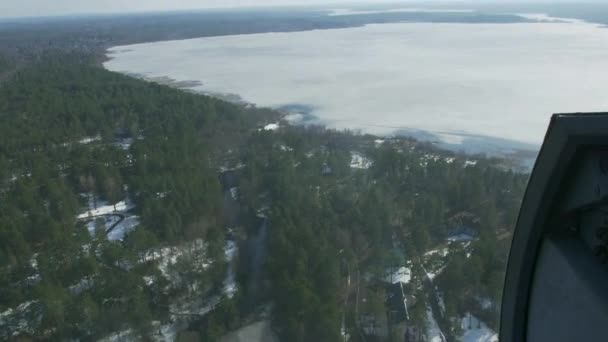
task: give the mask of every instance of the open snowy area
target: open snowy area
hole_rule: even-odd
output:
[[[474,316],[470,314],[462,318],[461,322],[461,326],[463,333],[462,337],[459,339],[463,342],[497,342],[499,341],[497,333],[492,330],[493,329],[488,328],[486,324],[479,320]]]
[[[503,24],[432,23],[394,23],[339,29],[236,35],[118,46],[108,50],[109,61],[104,64],[107,69],[157,79],[164,76],[177,81],[201,81],[193,90],[214,94],[235,94],[247,102],[299,112],[305,122],[320,122],[330,127],[356,129],[375,134],[410,133],[418,137],[453,144],[488,137],[514,142],[513,146],[535,148],[541,142],[551,114],[557,112],[606,110],[608,103],[604,90],[608,74],[600,72],[608,67],[608,30],[595,24],[536,14],[521,14],[522,18],[538,22]],[[337,10],[332,15],[351,15],[355,13]],[[264,129],[276,129],[272,124]]]

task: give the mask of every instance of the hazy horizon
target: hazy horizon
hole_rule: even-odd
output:
[[[299,0],[179,0],[175,1],[159,0],[135,0],[126,2],[121,0],[95,0],[91,1],[69,0],[61,0],[57,2],[50,2],[46,0],[6,0],[0,3],[0,19],[9,19],[27,17],[68,16],[72,15],[119,14],[174,11],[189,11],[211,9],[224,9],[266,7],[302,6],[311,7],[365,5],[392,5],[415,6],[426,5],[464,5],[468,3],[475,4],[509,4],[536,3],[540,4],[563,3],[580,3],[572,0],[491,0],[487,1],[481,0],[442,0],[438,1],[410,0],[315,0],[311,1]],[[602,3],[602,0],[586,0],[585,3]]]

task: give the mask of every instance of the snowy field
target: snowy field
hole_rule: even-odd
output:
[[[105,67],[110,70],[138,74],[150,79],[166,76],[177,81],[197,80],[201,82],[194,90],[215,94],[236,94],[247,102],[280,108],[307,108],[302,115],[334,128],[358,129],[372,134],[389,134],[406,131],[427,132],[427,138],[448,143],[465,143],[481,136],[520,142],[534,149],[541,142],[552,112],[608,110],[605,88],[608,74],[603,72],[608,66],[608,30],[597,25],[576,20],[563,20],[535,14],[521,16],[539,22],[506,24],[425,23],[393,23],[341,29],[225,36],[120,46],[109,49]],[[333,15],[346,15],[345,11],[335,11]]]
[[[461,327],[464,334],[459,338],[463,342],[498,342],[498,335],[484,323],[476,318],[475,316],[469,314],[462,318],[461,323]]]
[[[82,196],[87,198],[87,208],[81,214],[77,215],[77,219],[86,221],[85,225],[91,236],[95,236],[97,225],[96,221],[100,220],[103,222],[107,235],[108,240],[114,241],[119,240],[123,240],[127,233],[131,232],[139,226],[140,222],[138,216],[129,212],[136,207],[133,202],[128,198],[113,205],[105,201],[90,194],[82,194]]]

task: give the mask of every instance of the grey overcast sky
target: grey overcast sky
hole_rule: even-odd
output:
[[[376,3],[397,3],[410,1],[388,0],[290,0],[0,0],[0,17],[40,16],[91,13],[105,13],[175,10],[234,7],[281,6],[316,4],[327,4]]]

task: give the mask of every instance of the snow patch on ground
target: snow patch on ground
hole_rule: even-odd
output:
[[[450,236],[447,239],[447,241],[452,242],[463,242],[463,241],[467,242],[471,241],[475,239],[475,237],[465,233],[460,233],[462,234],[458,234]]]
[[[99,342],[112,342],[131,341],[136,337],[131,329],[128,329],[113,333],[99,340]]]
[[[279,124],[277,123],[272,123],[263,127],[263,130],[268,131],[274,131],[278,129],[279,128]]]
[[[385,281],[390,283],[393,284],[402,283],[407,284],[410,282],[411,278],[411,271],[409,268],[405,267],[399,267],[396,271],[392,272],[392,270],[388,270],[385,279]]]
[[[439,306],[441,311],[441,315],[444,316],[446,311],[445,303],[443,293],[441,293],[441,292],[437,290],[435,291]]]
[[[238,191],[238,187],[233,187],[229,189],[231,196],[233,200],[237,200],[239,192]]]
[[[236,277],[234,268],[233,261],[238,252],[237,246],[235,242],[231,240],[227,240],[224,249],[225,259],[228,264],[228,268],[226,277],[224,281],[223,293],[229,298],[232,298],[237,291]]]
[[[114,145],[115,146],[123,150],[124,151],[128,151],[134,140],[132,139],[134,138],[123,138],[125,139],[120,139],[115,142]]]
[[[442,342],[446,340],[438,325],[434,318],[433,313],[431,308],[427,306],[427,311],[426,309],[427,317],[427,331],[426,333],[427,337],[427,341],[432,342]]]
[[[169,246],[161,248],[157,250],[147,252],[144,257],[144,260],[158,260],[158,268],[164,277],[170,280],[176,280],[177,275],[173,274],[171,267],[177,263],[180,257],[189,254],[195,258],[196,264],[195,266],[205,269],[210,266],[210,262],[205,258],[206,250],[206,245],[202,239],[197,239],[193,241],[180,246]]]
[[[99,141],[101,140],[101,136],[97,135],[98,136],[85,137],[80,140],[79,141],[80,144],[89,144],[93,142]]]
[[[436,277],[446,268],[444,267],[442,267],[434,271],[426,272],[426,277],[427,275],[428,279],[432,281]]]
[[[91,277],[84,277],[77,283],[68,287],[68,291],[73,295],[78,295],[83,292],[87,290],[92,288],[94,285],[94,279]]]
[[[24,333],[33,333],[40,324],[42,317],[38,301],[29,301],[21,304],[14,308],[10,308],[0,313],[0,340],[8,340],[12,337],[15,337]]]
[[[460,337],[460,341],[465,342],[498,342],[498,334],[491,329],[484,323],[471,314],[467,314],[461,320],[461,327],[464,334]]]
[[[280,144],[279,147],[279,149],[286,152],[290,152],[294,149],[284,144]]]
[[[128,198],[113,205],[89,194],[84,194],[88,199],[87,209],[76,217],[77,219],[84,220],[88,220],[85,225],[91,237],[94,237],[97,229],[97,220],[103,220],[103,224],[107,233],[108,240],[113,241],[124,239],[125,235],[134,230],[140,224],[139,217],[128,213],[135,207],[134,203]]]
[[[238,163],[238,164],[232,167],[230,166],[221,166],[219,169],[221,173],[229,171],[234,171],[242,169],[246,167],[246,165],[242,163]]]
[[[86,223],[87,230],[88,230],[91,237],[94,237],[96,232],[97,227],[97,223],[98,219],[103,221],[104,229],[107,230],[119,221],[120,221],[120,216],[116,215],[104,215],[106,216],[101,216],[91,220]]]
[[[118,212],[122,212],[127,211],[133,209],[135,206],[128,198],[124,200],[117,203],[113,205],[101,200],[97,200],[96,203],[99,205],[95,208],[93,201],[89,199],[89,205],[87,210],[77,216],[78,219],[82,219],[89,218],[97,216],[110,214]]]
[[[360,169],[366,169],[370,168],[373,163],[371,163],[373,162],[358,152],[352,151],[351,154],[351,159],[350,166],[351,168]]]
[[[135,215],[126,217],[109,232],[107,236],[108,240],[113,241],[120,240],[122,241],[126,235],[136,229],[140,224],[139,217]]]
[[[447,256],[449,252],[449,249],[446,247],[442,248],[439,248],[430,250],[424,253],[424,256],[431,256],[435,254],[438,254],[443,257]]]

